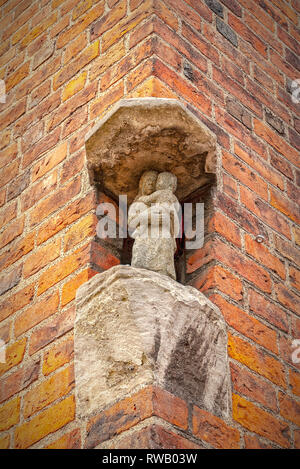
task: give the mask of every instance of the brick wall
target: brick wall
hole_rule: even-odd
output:
[[[6,362],[0,365],[0,448],[156,447],[175,448],[233,448],[300,447],[300,366],[292,361],[292,341],[300,337],[300,265],[299,190],[299,105],[291,100],[291,81],[299,77],[299,20],[300,4],[298,0],[85,0],[0,0],[0,78],[6,82],[7,102],[0,105],[0,249],[0,336],[6,343]],[[178,98],[216,134],[218,141],[218,166],[217,181],[212,193],[213,212],[209,221],[204,247],[196,252],[188,252],[186,269],[189,281],[219,306],[228,324],[234,414],[226,422],[158,388],[146,388],[96,415],[85,425],[77,419],[74,392],[73,348],[74,300],[76,288],[96,273],[120,262],[121,244],[94,241],[97,199],[107,201],[105,194],[96,194],[88,176],[84,138],[92,126],[121,98],[148,96]],[[262,244],[255,240],[259,233],[266,239]]]

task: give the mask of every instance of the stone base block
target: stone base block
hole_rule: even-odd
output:
[[[231,393],[227,352],[227,334],[225,322],[218,308],[201,293],[193,287],[182,285],[166,276],[143,269],[126,266],[117,266],[95,276],[79,288],[76,298],[75,345],[75,370],[77,401],[77,409],[82,417],[89,416],[147,385],[155,385],[222,418],[228,416],[231,410]]]

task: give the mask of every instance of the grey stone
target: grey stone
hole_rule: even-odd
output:
[[[82,419],[99,412],[106,407],[143,387],[151,384],[156,385],[206,410],[224,418],[231,413],[231,390],[227,350],[227,336],[226,325],[219,309],[195,288],[181,285],[169,277],[153,272],[128,266],[116,266],[95,276],[78,289],[76,297],[75,343],[75,367],[77,410]]]
[[[219,32],[229,41],[236,47],[238,46],[237,36],[230,26],[229,26],[222,21],[217,17],[216,20],[216,25],[218,32]]]
[[[222,18],[223,18],[223,6],[216,0],[205,0],[206,5],[215,13]]]

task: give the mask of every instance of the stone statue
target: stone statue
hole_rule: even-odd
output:
[[[156,171],[148,171],[142,174],[139,185],[139,192],[133,203],[129,209],[128,220],[129,230],[132,231],[131,236],[135,239],[132,252],[132,266],[143,268],[167,275],[176,280],[176,276],[174,262],[174,254],[176,250],[176,243],[175,238],[179,232],[179,225],[178,212],[180,207],[177,199],[174,193],[177,186],[177,180],[176,176],[169,172],[163,172],[158,175]]]

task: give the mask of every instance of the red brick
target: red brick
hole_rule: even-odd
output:
[[[287,337],[283,335],[282,334],[279,338],[280,358],[288,364],[299,370],[300,370],[300,364],[293,361],[294,355],[293,357],[293,353],[295,349],[293,346],[293,337]],[[299,353],[296,352],[297,356],[298,357],[299,357]]]
[[[47,322],[47,324],[38,328],[31,334],[29,350],[29,354],[32,355],[68,332],[73,329],[74,325],[75,314],[75,310],[72,306],[70,308],[62,312]]]
[[[119,259],[106,248],[102,246],[98,243],[96,242],[92,242],[91,249],[91,262],[102,270],[106,270],[116,265],[120,264],[120,259]]]
[[[239,35],[243,37],[245,41],[249,42],[258,52],[266,58],[267,58],[267,44],[259,39],[253,32],[251,29],[250,29],[241,21],[235,16],[230,13],[228,15],[228,23]]]
[[[68,159],[64,164],[62,168],[60,180],[62,185],[63,184],[81,171],[83,167],[85,162],[86,154],[84,150]]]
[[[280,415],[296,424],[298,426],[300,426],[300,404],[296,400],[281,392],[279,392],[279,399]]]
[[[285,387],[285,369],[281,362],[274,358],[268,353],[239,338],[230,334],[229,337],[229,356],[234,359],[242,363],[252,370],[280,386]]]
[[[60,138],[60,127],[50,134],[47,135],[43,138],[36,144],[26,152],[24,153],[23,158],[22,168],[26,168],[29,165],[35,160],[39,158],[42,154],[46,152],[55,146],[58,142]]]
[[[267,164],[259,158],[252,152],[247,151],[242,148],[239,143],[235,142],[234,149],[235,154],[240,157],[243,161],[253,168],[256,171],[265,179],[275,186],[284,191],[284,182],[282,177]]]
[[[270,189],[270,201],[271,205],[281,212],[293,221],[297,223],[298,224],[300,224],[300,214],[299,205],[289,200],[286,196],[279,192],[272,189]]]
[[[155,387],[149,386],[141,390],[133,395],[118,402],[89,421],[87,427],[87,436],[85,446],[87,448],[93,448],[102,442],[108,440],[114,436],[132,427],[139,422],[154,415],[159,417],[181,428],[186,429],[188,422],[188,409],[186,403],[177,397],[167,392]]]
[[[289,380],[290,384],[293,394],[294,394],[300,397],[300,374],[299,370],[298,372],[291,369],[289,371]]]
[[[218,52],[210,43],[203,39],[203,36],[197,34],[187,25],[183,21],[182,28],[182,35],[200,52],[218,66],[220,66],[220,61]],[[200,27],[198,26],[197,30]]]
[[[240,447],[240,435],[238,430],[229,426],[221,419],[195,406],[194,405],[193,410],[192,431],[196,437],[209,443],[216,448],[221,449],[235,449]]]
[[[275,289],[278,301],[282,304],[287,308],[296,313],[299,313],[300,309],[300,297],[293,293],[290,289],[290,288],[285,286],[281,284],[275,284]]]
[[[256,314],[267,320],[270,323],[281,329],[286,332],[288,332],[288,317],[286,312],[276,304],[271,302],[267,299],[253,290],[249,290],[249,306],[252,311]]]
[[[199,275],[193,279],[192,285],[196,288],[203,292],[212,289],[217,289],[228,295],[232,298],[238,301],[242,299],[243,295],[242,283],[237,277],[227,270],[220,266],[216,265],[207,270],[204,271]]]
[[[28,189],[28,190],[23,193],[21,197],[21,209],[23,212],[26,211],[38,203],[47,195],[53,192],[57,187],[58,175],[58,171],[54,171],[47,176],[36,184],[32,184]]]
[[[107,31],[117,24],[126,14],[127,10],[127,0],[121,0],[113,9],[99,20],[92,25],[91,30],[91,39],[92,41],[102,35]]]
[[[245,449],[273,449],[275,448],[271,445],[269,445],[260,440],[257,436],[251,435],[246,435],[244,436],[245,444]]]
[[[22,152],[26,153],[25,152],[36,143],[44,136],[44,123],[45,122],[41,121],[31,127],[26,131],[22,137]]]
[[[233,395],[233,418],[244,427],[254,432],[275,442],[284,447],[289,447],[289,438],[288,440],[289,432],[288,425],[282,421],[276,418],[272,415],[261,409],[245,399],[237,395]]]
[[[188,6],[181,0],[167,0],[166,3],[178,14],[192,26],[196,29],[200,30],[201,24],[201,16],[193,9]],[[170,24],[171,28],[175,30],[176,28]]]
[[[285,264],[276,256],[271,253],[267,246],[254,240],[251,236],[245,234],[245,244],[246,252],[274,272],[284,280],[286,276],[285,269]]]
[[[88,116],[88,111],[87,106],[78,109],[74,112],[70,118],[65,121],[62,133],[62,138],[65,138],[77,130],[83,125],[87,122]]]
[[[13,162],[7,165],[3,168],[0,171],[0,187],[1,187],[5,185],[16,177],[17,173],[18,175],[20,161],[18,160],[14,160]]]
[[[265,407],[269,408],[275,412],[277,412],[277,405],[276,392],[274,387],[267,381],[263,379],[251,372],[245,368],[241,367],[234,363],[230,364],[232,382],[234,391],[247,397],[261,404]]]
[[[208,229],[211,232],[216,232],[220,234],[224,237],[229,241],[239,247],[241,246],[241,241],[239,228],[229,219],[220,212],[216,212],[210,220],[209,222]]]
[[[283,239],[278,236],[275,236],[275,246],[280,255],[287,258],[288,259],[298,265],[300,265],[300,254],[299,249],[298,249],[292,245],[293,244]]]
[[[12,202],[11,204],[5,206],[0,212],[0,227],[4,227],[10,221],[17,216],[17,209],[16,202]]]
[[[211,10],[207,7],[203,1],[199,0],[187,0],[186,4],[187,3],[199,13],[201,17],[203,17],[206,21],[211,22],[212,22],[212,14]]]
[[[0,168],[2,168],[10,163],[16,158],[18,154],[18,150],[17,143],[15,142],[10,145],[4,150],[0,152]]]
[[[15,319],[15,323],[14,328],[16,337],[17,337],[41,322],[56,312],[58,308],[59,302],[59,296],[58,292],[53,292],[49,295],[48,295],[41,300],[35,303],[34,305],[27,308]]]
[[[210,298],[220,309],[228,325],[230,326],[245,336],[250,338],[255,342],[276,354],[278,353],[277,340],[277,335],[275,331],[245,312],[240,308],[230,303],[219,295],[215,294]]]
[[[256,196],[254,193],[241,186],[240,191],[241,202],[247,207],[249,211],[255,214],[261,220],[267,224],[272,228],[277,231],[281,233],[285,236],[291,238],[289,225],[283,216],[279,214],[271,207],[266,203]]]
[[[238,194],[237,183],[232,177],[225,173],[224,172],[222,176],[223,182],[223,191],[230,196],[235,198],[236,199],[238,198]]]
[[[31,232],[31,233],[20,240],[14,243],[5,251],[0,255],[0,271],[8,267],[18,260],[33,249],[34,245],[35,232]]]
[[[297,269],[291,266],[289,268],[289,277],[291,285],[295,288],[299,290],[300,290],[300,270]]]
[[[233,176],[247,186],[253,190],[264,199],[268,201],[268,187],[266,183],[255,173],[246,167],[245,165],[232,155],[224,151],[223,151],[222,155],[222,159],[223,167]]]

